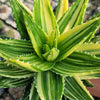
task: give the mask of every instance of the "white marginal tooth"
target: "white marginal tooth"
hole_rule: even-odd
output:
[[[29,64],[29,62],[26,63]]]
[[[78,44],[81,45],[81,43]]]
[[[85,73],[82,73],[83,76]]]
[[[11,58],[8,59],[11,60]]]
[[[6,61],[3,63],[8,63]]]
[[[69,76],[72,77],[72,75]]]
[[[92,70],[90,73],[94,73]]]
[[[16,60],[19,61],[19,59]]]
[[[86,38],[87,37],[83,38],[86,39]]]
[[[90,54],[89,51],[88,54]]]
[[[96,42],[96,44],[99,44],[99,42]]]
[[[74,75],[78,77],[80,75],[76,74],[78,75]]]
[[[99,20],[98,19],[97,16],[95,19]]]
[[[21,62],[24,63],[24,61]]]
[[[36,66],[36,64],[33,65]]]
[[[9,66],[9,63],[6,65]]]
[[[74,48],[75,50],[77,49],[75,48]]]

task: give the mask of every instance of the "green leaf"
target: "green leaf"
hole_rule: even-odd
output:
[[[88,0],[76,0],[76,2],[72,5],[71,9],[70,7],[69,9],[58,22],[60,33],[62,34],[76,26],[82,24],[83,22],[83,18],[85,13],[86,7],[88,3]]]
[[[27,54],[35,51],[33,50],[35,49],[33,49],[30,41],[22,40],[4,40],[0,39],[0,56],[6,59],[13,58],[23,54]]]
[[[95,33],[96,33],[97,30],[94,30],[93,34],[90,36],[89,37],[85,42],[90,42],[92,38],[93,38]],[[92,20],[96,18],[100,18],[100,12],[98,12],[98,13],[88,20],[88,21]]]
[[[92,20],[98,17],[100,17],[100,12],[96,13],[95,15],[88,20]]]
[[[28,54],[17,57],[11,59],[11,58],[7,60],[7,62],[18,67],[19,68],[28,70],[32,72],[36,72],[45,71],[51,69],[55,64],[56,63],[48,62],[47,62],[41,59],[34,53],[30,54]]]
[[[31,82],[32,78],[24,78],[18,79],[14,78],[0,77],[0,88],[5,88],[18,87],[27,85]]]
[[[55,74],[49,71],[45,72],[42,72],[36,73],[35,80],[36,87],[40,97],[42,100],[61,100],[64,86],[64,78],[61,76]]]
[[[58,41],[55,39],[59,36],[59,32],[57,23],[54,15],[50,5],[49,2],[49,0],[34,0],[34,10],[33,11],[34,19],[39,26],[43,29],[43,31],[47,33],[50,39],[49,42],[51,42],[51,39],[54,44],[56,44],[54,43]],[[53,45],[51,46],[56,47],[56,45]],[[53,38],[50,38],[51,37]]]
[[[28,84],[25,89],[24,94],[21,100],[40,100],[39,96],[35,87],[34,82],[33,82],[29,84]]]
[[[0,38],[3,39],[9,39],[11,38],[0,34]]]
[[[94,43],[100,43],[100,35],[96,36],[92,39],[93,44]]]
[[[58,3],[55,13],[56,19],[59,20],[68,9],[68,0],[59,0]]]
[[[44,58],[48,61],[53,61],[57,58],[59,54],[59,50],[55,48],[53,48],[44,54],[43,55]]]
[[[88,80],[82,80],[83,84],[87,87],[94,87],[94,85]]]
[[[81,45],[79,46],[81,47],[77,48],[77,52],[78,51],[86,52],[92,55],[94,55],[98,57],[100,57],[100,44],[95,44],[93,43],[89,44],[91,43],[86,43]]]
[[[78,77],[66,77],[65,80],[65,84],[64,95],[66,96],[71,100],[94,100],[90,94],[81,81]]]
[[[25,26],[23,14],[21,9],[20,5],[30,14],[32,15],[30,10],[26,7],[25,8],[25,4],[24,6],[19,0],[10,0],[10,2],[13,12],[14,17],[17,27],[18,30],[20,34],[22,39],[29,39],[29,37]]]
[[[58,74],[66,76],[78,76],[82,79],[85,79],[96,78],[100,77],[100,59],[98,58],[85,53],[79,52],[76,52],[72,53],[69,57],[62,61],[55,64],[55,67],[54,67],[50,70]]]
[[[42,31],[42,29],[36,24],[38,23],[35,23],[33,19],[28,13],[23,10],[23,11],[25,22],[26,27],[31,40],[32,44],[34,48],[34,49],[40,58],[43,58],[42,55],[43,44],[46,44],[47,38],[47,37],[46,33]]]
[[[74,50],[75,52],[75,48],[76,50],[81,44],[87,40],[87,38],[93,34],[94,34],[94,31],[98,29],[100,25],[100,18],[96,18],[96,19],[89,21],[86,23],[76,27],[71,30],[70,30],[67,32],[61,35],[58,39],[58,49],[61,51],[59,56],[58,59],[59,61],[64,59],[70,55]]]
[[[30,77],[34,75],[34,73],[26,71],[27,70],[23,70],[15,67],[16,66],[12,66],[8,63],[3,61],[0,61],[0,75],[5,77],[14,78],[25,78]]]

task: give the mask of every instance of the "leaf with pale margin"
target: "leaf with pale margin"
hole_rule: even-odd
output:
[[[35,78],[35,82],[37,90],[41,99],[44,100],[60,100],[62,97],[62,95],[64,87],[64,78],[62,76],[56,75],[56,74],[49,71],[45,72],[36,73]],[[44,83],[45,81],[45,85]]]

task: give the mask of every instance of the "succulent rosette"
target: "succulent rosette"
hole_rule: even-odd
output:
[[[94,100],[88,91],[87,92],[86,86],[94,86],[87,79],[98,78],[100,77],[100,44],[92,41],[96,31],[100,26],[100,13],[99,13],[85,23],[83,22],[85,11],[89,0],[76,0],[70,8],[68,8],[68,0],[59,0],[58,5],[54,12],[53,12],[49,2],[49,0],[34,0],[33,11],[29,9],[19,0],[10,0],[11,5],[13,12],[14,18],[19,32],[22,39],[0,39],[0,57],[4,58],[0,62],[0,88],[26,86],[26,88],[22,100],[66,100],[67,97],[71,100]]]

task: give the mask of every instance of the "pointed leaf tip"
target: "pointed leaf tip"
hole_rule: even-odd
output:
[[[71,6],[72,7],[68,9],[68,10],[61,18],[58,22],[60,33],[62,34],[66,32],[74,27],[83,23],[83,18],[85,13],[86,7],[88,3],[88,0],[76,0],[75,3]]]
[[[68,0],[59,0],[58,3],[57,8],[55,10],[55,15],[57,20],[59,20],[68,9]]]
[[[18,0],[10,0],[10,2],[12,9],[14,17],[17,27],[18,30],[20,34],[22,39],[26,39],[29,40],[29,37],[26,29],[23,15],[22,10],[22,8],[30,14],[32,14],[30,10],[22,3]]]

